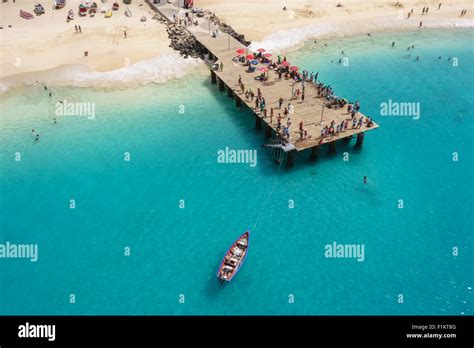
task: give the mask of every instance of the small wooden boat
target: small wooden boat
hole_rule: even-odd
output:
[[[67,20],[73,20],[74,18],[74,13],[72,9],[70,10],[69,10],[67,18]]]
[[[44,7],[40,4],[36,4],[34,10],[35,14],[38,16],[45,13]]]
[[[84,4],[80,4],[79,7],[79,16],[86,16],[88,11],[86,6]]]
[[[60,9],[64,7],[66,3],[66,0],[56,0],[54,1],[55,9]]]
[[[219,267],[217,274],[218,279],[222,282],[226,281],[230,282],[235,275],[237,274],[241,267],[244,262],[248,252],[249,240],[250,233],[251,232],[247,231],[239,237],[231,246],[227,251],[222,260]]]
[[[25,19],[29,20],[34,18],[33,14],[30,13],[22,10],[20,10],[20,17],[24,18]]]

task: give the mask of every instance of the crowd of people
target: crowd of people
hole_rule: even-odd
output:
[[[309,83],[317,89],[317,97],[327,99],[323,106],[332,109],[339,109],[347,106],[347,113],[348,117],[337,124],[335,120],[331,121],[330,125],[323,127],[320,132],[321,142],[327,137],[337,136],[348,129],[360,129],[365,123],[366,127],[373,127],[373,122],[369,117],[359,116],[360,102],[351,103],[336,94],[331,86],[318,81],[318,72],[311,72],[307,70],[299,71],[298,67],[291,67],[286,58],[278,55],[276,60],[272,60],[270,55],[266,55],[261,52],[251,54],[252,60],[242,55],[234,56],[233,62],[248,66],[247,72],[253,72],[257,69],[255,65],[263,64],[265,68],[261,69],[261,73],[254,78],[262,82],[268,81],[268,72],[273,71],[278,76],[278,80],[293,80],[293,92],[292,97],[288,104],[284,106],[284,99],[280,97],[275,107],[269,106],[266,101],[261,88],[257,88],[256,93],[251,87],[246,88],[241,75],[239,75],[238,82],[239,90],[244,96],[246,101],[253,105],[253,109],[264,119],[269,119],[267,122],[272,126],[276,126],[276,130],[283,140],[291,141],[292,116],[294,112],[294,106],[291,101],[296,101],[302,103],[305,101],[305,92]],[[304,140],[312,137],[308,134],[308,130],[301,120],[298,125],[299,129],[299,139]]]

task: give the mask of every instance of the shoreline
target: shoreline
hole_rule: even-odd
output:
[[[170,80],[182,78],[195,69],[205,68],[205,64],[202,60],[191,58],[183,58],[175,50],[146,59],[141,59],[134,63],[121,68],[102,71],[93,69],[86,64],[65,64],[48,69],[24,72],[0,77],[0,95],[22,86],[29,86],[39,83],[46,83],[52,86],[109,89],[123,89],[141,86],[151,83],[164,83]],[[329,27],[322,25],[308,25],[308,26],[286,30],[281,30],[266,37],[261,42],[253,42],[249,47],[256,49],[260,47],[268,47],[267,51],[283,54],[294,52],[303,49],[307,43],[313,40],[350,39],[364,36],[368,27],[355,31],[349,27],[345,28],[336,26]],[[420,30],[407,25],[403,26],[393,26],[379,19],[373,22],[385,23],[385,25],[374,26],[370,28],[370,34],[385,34],[383,35],[412,32],[420,32],[424,30],[445,30],[470,29],[474,28],[474,20],[468,19],[459,19],[440,21],[434,20],[428,23],[427,27]],[[299,40],[285,40],[290,34],[297,35]],[[175,69],[168,69],[174,65]]]

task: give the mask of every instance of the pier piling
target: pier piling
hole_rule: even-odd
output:
[[[358,133],[357,138],[357,140],[355,146],[357,147],[361,147],[363,143],[364,137],[364,132],[360,132],[362,133]]]
[[[217,82],[217,77],[216,73],[212,70],[211,71],[211,82],[212,84],[216,84]]]
[[[310,158],[309,158],[312,162],[316,161],[318,157],[319,147],[320,146],[314,146],[316,147],[312,147],[311,150]]]
[[[287,152],[286,167],[288,169],[293,167],[294,165],[294,155],[295,151],[289,151],[291,152]]]
[[[266,126],[265,129],[265,140],[268,140],[272,135],[272,128],[270,126]]]
[[[234,93],[231,87],[229,86],[227,86],[227,96],[229,97],[233,97],[234,95]]]
[[[336,152],[336,146],[335,141],[333,141],[328,144],[328,148],[327,153],[330,154],[335,154]]]
[[[242,102],[240,98],[237,94],[233,93],[235,94],[236,106],[236,107],[240,107],[242,106]]]
[[[255,129],[257,130],[261,130],[262,128],[261,119],[256,113],[255,116]]]
[[[222,79],[219,79],[219,89],[220,91],[224,91],[225,87],[224,83]]]

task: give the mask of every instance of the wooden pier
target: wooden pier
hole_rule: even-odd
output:
[[[317,86],[313,83],[305,82],[305,98],[303,102],[294,98],[292,92],[298,89],[302,90],[302,84],[289,79],[278,80],[278,74],[272,70],[267,71],[268,80],[264,82],[254,79],[261,74],[260,67],[267,67],[260,63],[256,66],[255,72],[250,73],[246,71],[248,67],[241,63],[236,63],[232,60],[236,55],[236,49],[244,49],[248,53],[253,53],[246,47],[229,35],[220,31],[216,38],[211,35],[215,26],[204,17],[198,18],[199,26],[186,26],[187,30],[201,43],[209,53],[211,81],[219,86],[219,90],[225,90],[230,97],[234,98],[237,106],[246,105],[255,115],[255,129],[265,129],[265,139],[281,137],[283,144],[282,148],[286,154],[286,163],[288,167],[292,167],[295,153],[311,148],[310,160],[315,160],[318,156],[320,148],[327,143],[327,153],[336,153],[336,141],[341,140],[347,143],[351,138],[356,137],[356,146],[360,147],[363,142],[365,132],[379,127],[374,121],[370,129],[365,122],[360,128],[352,129],[351,115],[347,113],[347,107],[336,109],[323,106],[327,101],[325,97],[318,97]],[[284,108],[291,102],[294,112],[288,115],[291,117],[291,132],[289,141],[278,134],[277,129],[277,119],[279,112],[282,117],[282,125],[286,125],[286,120],[283,116]],[[267,118],[255,106],[255,100],[246,100],[245,95],[238,83],[239,75],[244,86],[244,91],[252,89],[256,96],[258,87],[266,101]],[[349,120],[348,129],[332,137],[321,137],[321,128],[330,125],[333,120],[337,126],[344,120]],[[177,7],[169,4],[168,8],[164,6],[159,12],[170,20],[173,14],[178,14]],[[303,126],[307,133],[306,139],[300,139],[299,123],[303,121]],[[212,70],[212,62],[224,65],[222,70]],[[272,122],[270,122],[270,108],[274,109]],[[279,109],[279,98],[283,98],[282,108]],[[362,116],[366,117],[359,112],[356,116],[358,120]],[[185,10],[179,9],[181,15]],[[272,52],[275,58],[277,52]]]

